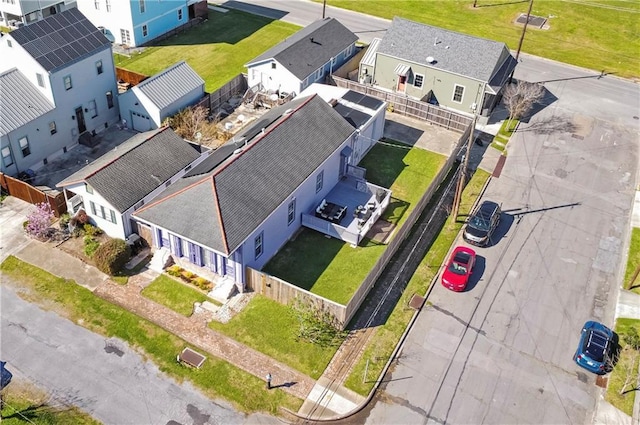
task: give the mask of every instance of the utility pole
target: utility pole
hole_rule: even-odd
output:
[[[326,5],[327,0],[323,0],[322,18],[323,19],[325,19]]]
[[[458,181],[456,188],[452,210],[452,220],[454,223],[457,219],[460,203],[462,193],[464,189],[471,147],[474,139],[477,115],[476,113],[476,109],[474,106],[473,111],[473,119],[467,144],[465,156],[462,170],[460,173]]]
[[[519,42],[515,58],[516,62],[518,61],[521,50],[523,43],[531,12],[533,3],[533,0],[530,0],[525,22],[523,28]],[[509,78],[509,84],[511,84],[513,76],[513,70]]]

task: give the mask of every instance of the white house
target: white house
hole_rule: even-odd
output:
[[[204,151],[199,147],[182,139],[167,126],[153,131],[137,134],[114,149],[60,182],[57,187],[63,188],[69,211],[74,213],[82,209],[88,214],[92,222],[111,237],[124,239],[138,229],[132,229],[130,217],[133,212],[147,203],[207,157],[210,151]]]
[[[52,159],[63,154],[78,144],[81,135],[89,141],[92,135],[117,122],[119,118],[119,109],[115,98],[117,87],[111,45],[97,28],[92,25],[77,9],[70,9],[11,32],[0,39],[0,57],[12,60],[0,60],[0,71],[3,75],[2,82],[2,125],[0,132],[0,148],[2,152],[2,172],[11,175],[16,175],[28,169],[35,171]],[[24,87],[24,95],[11,85],[17,81]]]
[[[326,76],[338,68],[356,54],[355,43],[359,38],[334,18],[327,18],[314,22],[254,59],[246,65],[248,69],[248,87],[260,86],[262,90],[274,92],[298,94],[307,87],[315,82],[322,82]]]
[[[164,119],[195,103],[204,96],[204,81],[186,62],[181,61],[138,84],[119,96],[119,101],[121,117],[129,122],[134,130],[146,131],[160,127]]]
[[[76,1],[72,0],[0,0],[0,25],[8,27],[20,27],[35,22],[73,7],[76,5]]]

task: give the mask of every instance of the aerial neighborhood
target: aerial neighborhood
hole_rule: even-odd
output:
[[[313,18],[275,2],[0,0],[0,270],[3,344],[0,350],[2,418],[21,417],[47,393],[42,409],[63,423],[182,423],[216,416],[224,423],[269,423],[347,419],[357,423],[508,423],[632,423],[640,408],[634,394],[640,348],[640,230],[640,211],[629,206],[636,200],[640,103],[634,64],[566,53],[564,20],[575,12],[565,5],[490,4],[484,0],[419,5],[412,13],[402,1],[389,21],[379,3],[327,9],[327,1],[304,3]],[[624,29],[601,47],[626,57],[636,44]],[[632,5],[614,9],[583,4],[624,22],[640,10]],[[36,356],[66,370],[62,385]],[[604,108],[596,105],[612,92],[625,93]],[[97,354],[82,357],[73,350],[102,345]],[[544,411],[523,402],[534,397]],[[98,386],[96,376],[112,376]],[[549,48],[539,49],[550,33]]]

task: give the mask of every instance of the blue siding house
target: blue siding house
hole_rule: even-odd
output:
[[[101,28],[105,34],[112,38],[116,44],[126,45],[130,47],[140,46],[164,34],[189,22],[190,19],[201,16],[205,17],[208,13],[207,0],[164,1],[152,0],[93,0],[95,1],[77,1],[77,6],[94,25]]]
[[[148,229],[155,249],[168,251],[177,263],[203,268],[233,283],[240,291],[244,291],[245,267],[261,269],[304,224],[305,220],[312,224],[308,227],[333,235],[350,232],[347,228],[367,230],[355,222],[355,205],[372,200],[378,210],[372,219],[377,218],[388,202],[391,193],[350,174],[355,152],[364,151],[358,144],[366,144],[366,150],[371,149],[370,138],[360,137],[360,129],[383,129],[376,121],[384,122],[385,103],[376,101],[375,110],[363,108],[357,111],[344,105],[355,103],[348,101],[329,103],[317,94],[311,94],[273,109],[231,141],[215,150],[211,155],[170,186],[153,201],[136,211],[132,218]],[[343,186],[339,219],[315,216],[321,205],[327,204],[337,187],[348,184],[350,179],[353,191]],[[353,206],[343,199],[352,199]],[[319,222],[325,223],[326,232]],[[379,138],[383,134],[371,134]]]

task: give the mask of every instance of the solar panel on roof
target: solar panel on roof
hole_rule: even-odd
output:
[[[337,112],[354,127],[358,128],[367,122],[370,118],[370,116],[360,111],[350,108],[349,107],[339,103],[333,108]]]
[[[349,90],[341,97],[344,99],[350,102],[357,103],[364,96],[361,94],[351,90]]]
[[[367,108],[374,110],[378,109],[383,103],[383,102],[375,98],[368,96],[364,95],[361,101],[359,104]]]

